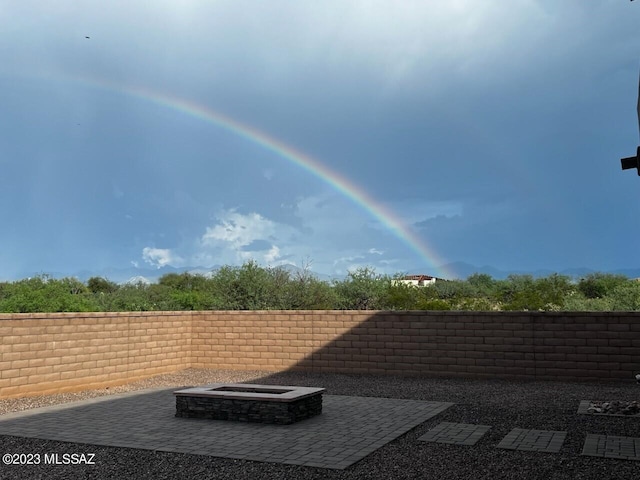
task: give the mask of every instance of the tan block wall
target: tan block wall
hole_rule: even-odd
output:
[[[0,398],[102,387],[191,367],[202,368],[273,371],[290,369],[329,372],[386,374],[558,380],[632,380],[640,370],[640,313],[504,312],[373,312],[351,311],[211,311],[207,312],[147,312],[43,314],[0,314]]]
[[[302,369],[311,368],[313,362],[308,362],[308,357],[314,352],[320,350],[334,339],[346,334],[360,322],[366,321],[369,315],[338,311],[261,311],[257,312],[237,311],[228,312],[197,312],[193,314],[192,366],[196,368],[209,368],[278,371],[296,367]]]
[[[190,363],[191,319],[188,312],[128,312],[124,313],[0,314],[0,398],[69,391],[90,388],[98,388],[125,383],[134,379],[180,370],[188,367]]]
[[[192,367],[279,371],[285,369],[351,373],[408,374],[486,378],[490,377],[551,380],[574,380],[631,379],[640,371],[640,313],[613,312],[395,312],[304,311],[266,311],[262,312],[197,312],[193,316]]]

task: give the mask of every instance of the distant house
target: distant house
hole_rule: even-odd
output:
[[[443,280],[432,276],[419,274],[421,275],[408,275],[396,281],[398,283],[406,284],[408,285],[420,287],[429,285],[434,283],[438,280]]]

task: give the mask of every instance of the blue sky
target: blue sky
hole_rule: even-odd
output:
[[[341,275],[358,266],[371,266],[381,273],[412,272],[451,277],[444,264],[459,261],[509,270],[584,267],[600,270],[640,267],[640,180],[634,171],[620,171],[620,158],[634,154],[638,143],[637,99],[640,52],[640,5],[623,0],[331,1],[109,1],[19,1],[0,1],[0,55],[0,168],[3,174],[0,195],[0,278],[15,279],[33,272],[72,272],[105,268],[237,265],[251,258],[264,265],[308,264],[318,273]],[[228,117],[311,158],[371,200],[364,205],[330,181],[244,136],[135,91],[183,101]],[[391,218],[415,239],[414,245],[387,224]]]

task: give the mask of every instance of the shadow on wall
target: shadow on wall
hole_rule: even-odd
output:
[[[400,312],[331,312],[236,312],[229,318],[203,320],[203,325],[194,324],[194,342],[199,328],[208,325],[215,330],[211,338],[222,338],[222,345],[215,347],[212,341],[203,347],[218,348],[217,352],[208,351],[206,363],[196,352],[193,367],[373,374],[414,375],[479,378],[498,378],[528,380],[601,380],[632,379],[640,369],[640,315],[635,313],[605,312]]]

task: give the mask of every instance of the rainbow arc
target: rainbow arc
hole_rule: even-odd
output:
[[[432,267],[436,276],[451,278],[456,276],[450,272],[443,271],[439,266],[444,263],[434,251],[394,212],[376,200],[359,186],[312,157],[281,141],[247,124],[238,121],[212,109],[173,95],[139,87],[119,85],[101,80],[82,78],[75,78],[72,80],[86,85],[103,89],[151,102],[214,125],[257,145],[294,164],[320,179],[361,207],[380,222],[424,261]]]

